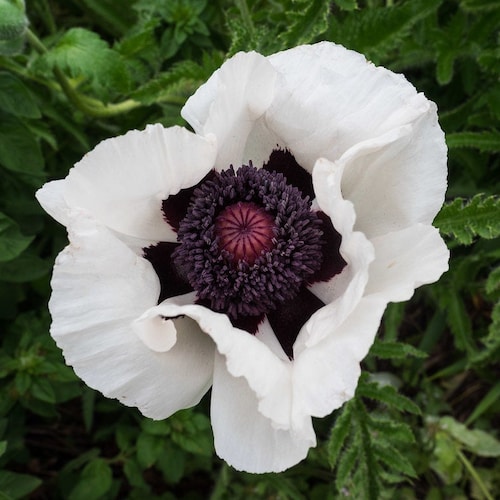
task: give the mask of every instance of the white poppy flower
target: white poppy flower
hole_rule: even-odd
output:
[[[187,102],[181,113],[196,132],[156,125],[102,142],[76,165],[65,179],[48,183],[36,195],[47,212],[68,228],[70,244],[57,256],[49,305],[53,320],[51,333],[75,372],[90,386],[154,419],[162,419],[183,408],[194,406],[211,386],[211,417],[217,454],[235,468],[252,472],[281,471],[299,462],[316,442],[311,418],[326,416],[354,395],[362,360],[370,348],[388,302],[408,300],[419,285],[436,281],[447,268],[449,253],[432,222],[444,200],[447,173],[444,135],[437,122],[436,107],[401,76],[367,62],[362,55],[325,41],[311,46],[302,46],[266,57],[256,53],[239,53],[227,61]]]

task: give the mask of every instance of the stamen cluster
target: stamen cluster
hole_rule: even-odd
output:
[[[283,174],[254,168],[251,164],[240,168],[236,171],[232,168],[215,174],[195,190],[185,217],[180,223],[178,233],[179,244],[172,257],[177,272],[186,279],[197,293],[199,300],[207,302],[213,310],[226,313],[233,319],[248,316],[258,316],[275,309],[276,305],[294,297],[305,282],[319,269],[322,259],[322,239],[321,220],[311,209],[311,200],[297,188],[288,184]]]

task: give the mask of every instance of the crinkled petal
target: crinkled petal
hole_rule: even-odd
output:
[[[249,134],[270,105],[274,97],[275,90],[276,72],[265,57],[255,52],[248,53],[238,53],[221,66],[210,78],[207,82],[198,89],[193,96],[189,98],[181,112],[182,116],[189,122],[197,133],[204,135],[212,133],[217,137],[218,144],[224,146],[219,149],[216,164],[217,169],[226,169],[231,165],[238,167],[244,162],[250,160],[256,161],[256,157],[248,157],[245,153]],[[266,134],[258,134],[261,140]]]
[[[185,296],[173,297],[148,310],[143,316],[150,318],[157,316],[168,318],[174,318],[178,316],[186,316],[197,322],[199,326],[215,343],[218,352],[223,355],[226,362],[228,372],[234,377],[244,377],[258,400],[258,408],[261,414],[269,419],[276,428],[289,429],[292,424],[291,419],[291,364],[289,360],[280,359],[267,345],[256,337],[243,330],[234,327],[225,314],[215,312],[203,306],[190,303],[195,295],[187,294]]]
[[[200,181],[214,165],[216,150],[215,139],[211,136],[204,139],[180,127],[165,128],[158,124],[149,126],[143,131],[131,131],[122,136],[105,140],[99,144],[72,168],[64,183],[64,200],[69,208],[82,208],[88,211],[99,221],[114,231],[132,237],[158,241],[176,241],[175,231],[165,222],[161,208],[163,200],[184,188],[190,187]],[[42,188],[38,195],[38,199],[49,213],[60,213],[60,194],[57,198],[44,191],[51,188],[49,184]],[[63,221],[59,214],[58,220]]]
[[[272,105],[265,116],[268,127],[284,140],[302,166],[311,170],[317,158],[325,157],[333,161],[357,143],[379,136],[393,129],[413,122],[425,113],[429,102],[402,76],[368,62],[363,55],[329,42],[322,42],[314,45],[304,45],[272,55],[268,58],[280,75],[279,87]],[[421,165],[423,169],[430,171],[433,166]],[[432,148],[436,146],[435,142],[422,146]],[[432,127],[436,116],[433,110],[434,119],[427,124]],[[438,148],[444,149],[441,143]]]
[[[353,398],[361,370],[359,364],[368,352],[374,340],[383,313],[386,306],[386,301],[377,296],[371,296],[362,298],[349,316],[340,325],[334,326],[327,316],[315,321],[315,328],[322,328],[326,333],[322,341],[300,352],[294,360],[293,372],[294,382],[293,388],[294,412],[319,417],[323,417],[339,407],[346,401]]]
[[[370,267],[369,281],[366,288],[365,294],[379,294],[388,301],[402,301],[410,299],[415,289],[421,285],[435,282],[448,269],[449,251],[435,227],[419,224],[400,231],[386,234],[370,241],[374,244],[376,258]]]
[[[214,435],[215,448],[218,455],[236,469],[254,473],[280,472],[296,464],[307,456],[308,449],[316,444],[316,440],[310,417],[300,431],[283,430],[275,427],[272,422],[258,411],[258,402],[254,392],[250,388],[245,378],[232,375],[227,369],[227,361],[223,356],[217,355],[215,361],[211,408],[211,418]],[[260,363],[258,359],[254,359],[255,370],[267,370],[266,366]]]
[[[214,346],[211,340],[200,331],[196,323],[190,319],[176,320],[177,342],[166,352],[158,352],[150,349],[141,341],[132,328],[133,321],[156,302],[159,292],[158,280],[149,262],[139,257],[109,231],[82,211],[72,211],[70,215],[70,244],[57,258],[52,281],[53,292],[48,306],[53,318],[51,333],[57,344],[63,351],[66,361],[89,386],[102,392],[105,396],[118,399],[127,406],[137,406],[145,416],[158,419],[165,418],[176,411],[197,404],[211,384]]]
[[[294,346],[295,356],[302,350],[318,342],[327,335],[327,331],[320,326],[327,320],[333,328],[341,323],[352,311],[357,305],[363,295],[368,278],[369,266],[374,258],[373,246],[362,233],[353,231],[356,218],[353,203],[342,198],[341,185],[343,170],[333,163],[325,159],[318,159],[313,171],[313,181],[317,204],[324,213],[329,216],[334,227],[342,237],[340,253],[347,264],[341,273],[326,282],[314,283],[309,290],[319,297],[326,305],[315,313],[302,329]]]
[[[376,138],[361,142],[347,151],[336,162],[344,171],[342,179],[342,192],[344,197],[352,202],[356,208],[356,220],[355,229],[361,231],[370,238],[420,223],[430,224],[444,202],[446,187],[446,150],[443,132],[438,128],[434,105],[429,103],[429,112],[411,125],[396,128]]]

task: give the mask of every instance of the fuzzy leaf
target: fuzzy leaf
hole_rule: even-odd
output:
[[[334,468],[337,461],[344,442],[345,442],[351,428],[351,422],[352,418],[351,413],[351,406],[348,402],[344,407],[341,413],[337,418],[332,428],[329,440],[327,445],[328,459],[331,467]]]
[[[468,200],[459,197],[449,203],[445,204],[435,219],[434,223],[444,235],[452,236],[461,244],[468,245],[472,243],[474,237],[479,236],[483,238],[490,239],[500,236],[500,197],[494,196],[487,197],[483,194],[479,194]]]
[[[411,477],[416,477],[416,472],[410,461],[400,452],[396,448],[385,442],[383,446],[377,446],[374,450],[375,456],[384,463],[391,469],[400,472],[405,475]]]
[[[364,397],[378,401],[390,407],[394,407],[401,411],[407,411],[416,414],[420,414],[421,412],[418,406],[406,397],[398,393],[394,387],[388,385],[382,386],[375,383],[369,383],[363,380],[359,384],[356,393],[357,396]]]
[[[393,420],[379,418],[372,416],[371,423],[371,428],[379,432],[382,439],[390,438],[392,440],[404,443],[415,443],[415,438],[410,426],[402,422],[398,422]]]
[[[447,134],[446,139],[447,144],[450,149],[459,148],[474,148],[484,152],[500,152],[500,131],[483,131],[481,132],[458,132]]]
[[[288,14],[289,18],[287,24],[289,28],[281,37],[285,46],[293,46],[312,42],[315,38],[326,30],[328,25],[327,21],[330,9],[330,2],[323,0],[293,0],[291,4],[295,7],[294,11]]]
[[[372,346],[370,350],[370,354],[381,359],[403,359],[409,357],[426,358],[428,354],[408,344],[401,342],[383,342],[377,340]]]
[[[365,9],[350,13],[342,20],[334,18],[331,21],[331,28],[329,29],[330,39],[365,54],[370,58],[376,60],[384,58],[390,48],[396,47],[403,36],[419,21],[436,11],[442,0],[414,0],[388,8],[384,7]]]

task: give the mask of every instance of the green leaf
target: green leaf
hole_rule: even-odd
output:
[[[357,0],[334,0],[336,5],[341,9],[346,11],[350,11],[358,9],[358,5]]]
[[[420,408],[408,398],[398,393],[394,387],[388,385],[382,386],[375,383],[368,383],[362,379],[358,385],[356,396],[364,397],[375,400],[390,407],[394,407],[401,411],[407,411],[416,414],[421,414]]]
[[[11,472],[10,471],[0,470],[0,491],[10,498],[17,500],[17,499],[26,498],[26,496],[37,488],[42,482],[41,480],[33,476]]]
[[[500,400],[500,382],[495,384],[481,400],[474,409],[465,422],[465,425],[469,425],[472,423],[484,413],[493,405]]]
[[[33,236],[26,236],[21,233],[19,227],[16,222],[0,212],[0,262],[12,261],[26,249],[33,240]]]
[[[6,112],[19,116],[30,118],[40,118],[40,112],[32,94],[24,84],[18,78],[11,74],[6,72],[0,72],[0,109]]]
[[[129,76],[125,65],[119,53],[112,50],[105,41],[100,38],[98,34],[82,28],[70,28],[58,42],[43,58],[52,67],[58,67],[73,77],[84,77],[96,82],[102,86],[115,89],[121,92],[127,91],[129,87]]]
[[[52,267],[51,262],[43,260],[34,253],[28,253],[29,251],[23,253],[7,263],[0,262],[0,282],[17,283],[23,283],[36,280],[48,274]],[[0,235],[0,246],[2,241]]]
[[[483,131],[481,132],[459,132],[451,133],[446,135],[446,142],[449,149],[462,148],[474,148],[484,152],[491,152],[496,153],[500,151],[500,131]]]
[[[0,457],[4,454],[7,448],[7,441],[0,441]]]
[[[430,462],[430,466],[435,470],[446,484],[454,484],[461,479],[463,472],[463,467],[458,457],[459,448],[457,444],[446,432],[438,431],[435,436],[435,444]]]
[[[56,396],[54,390],[51,385],[49,381],[39,376],[37,377],[33,377],[33,383],[30,392],[35,398],[45,402],[54,404],[56,401]]]
[[[28,25],[28,20],[25,14],[24,1],[18,0],[0,0],[0,41],[11,41],[21,37],[24,33]]]
[[[108,492],[112,485],[112,472],[110,467],[103,458],[95,458],[85,466],[80,477],[79,481],[75,487],[71,492],[69,496],[69,500],[97,500],[102,498],[104,494]]]
[[[414,468],[410,461],[396,448],[392,446],[387,442],[383,442],[383,446],[378,446],[373,449],[376,457],[387,465],[391,469],[400,472],[405,475],[414,478],[417,476]]]
[[[163,448],[163,444],[162,439],[156,436],[150,435],[143,432],[139,436],[137,440],[137,459],[140,465],[146,468],[151,467],[158,459],[162,452]]]
[[[410,444],[415,442],[415,438],[411,427],[405,423],[378,417],[372,415],[370,427],[381,434],[381,439],[386,439],[385,435],[392,440]]]
[[[38,143],[24,123],[13,116],[5,114],[0,114],[0,118],[2,125],[0,128],[0,164],[8,170],[28,176],[33,176],[34,183],[38,186],[43,178],[43,172],[44,160]]]
[[[341,450],[345,442],[351,428],[351,422],[352,418],[351,411],[351,404],[347,403],[333,425],[327,445],[328,460],[332,468],[335,467],[337,461]]]
[[[479,194],[468,200],[461,198],[457,198],[451,202],[444,205],[434,221],[434,225],[437,226],[442,233],[448,236],[452,236],[461,244],[468,245],[473,242],[474,237],[479,236],[483,238],[490,239],[500,236],[500,197],[496,196],[487,196],[483,194]]]
[[[485,287],[486,293],[492,295],[495,291],[500,290],[500,266],[499,266],[492,270],[488,276]]]
[[[480,456],[487,457],[496,457],[500,456],[500,441],[499,441],[491,435],[479,429],[471,430],[451,417],[447,416],[441,418],[439,422],[440,427],[470,451]]]
[[[408,357],[425,358],[429,355],[426,353],[408,344],[400,342],[385,342],[377,340],[372,346],[370,350],[370,354],[381,359],[404,359]]]
[[[367,8],[349,13],[342,19],[332,18],[328,39],[342,44],[349,48],[360,51],[369,58],[376,61],[382,60],[391,54],[390,50],[397,47],[401,40],[415,24],[436,11],[441,3],[441,0],[412,0],[412,1],[389,7],[383,7]]]
[[[291,12],[287,12],[287,19],[286,24],[288,28],[280,37],[283,41],[284,46],[289,47],[312,42],[315,38],[326,30],[328,26],[327,21],[330,9],[330,1],[322,0],[292,0],[292,5],[295,9]]]

